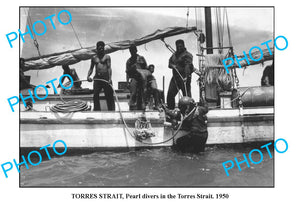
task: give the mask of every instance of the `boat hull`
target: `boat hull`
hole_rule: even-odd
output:
[[[20,115],[20,149],[32,149],[41,147],[50,144],[57,140],[64,140],[69,148],[80,149],[102,150],[125,149],[148,147],[153,147],[171,146],[176,139],[188,133],[184,131],[180,131],[174,137],[175,130],[165,123],[164,114],[157,112],[146,112],[146,117],[150,120],[155,136],[141,142],[130,136],[134,130],[134,124],[137,118],[141,116],[142,112],[128,112],[121,112],[124,119],[128,126],[128,130],[124,125],[119,112],[83,112],[64,114],[48,112],[22,112]],[[242,113],[237,109],[226,109],[210,110],[208,114],[208,137],[207,144],[226,144],[260,142],[266,142],[274,140],[274,116],[273,107],[263,107],[259,108],[249,108],[243,110],[243,116],[239,115]],[[63,144],[57,143],[58,147]]]

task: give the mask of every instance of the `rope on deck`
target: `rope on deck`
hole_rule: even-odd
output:
[[[63,103],[59,103],[55,105],[50,107],[50,109],[52,112],[67,113],[83,111],[87,110],[91,107],[87,104],[87,102],[80,100],[72,100]]]
[[[187,115],[185,117],[181,116],[181,121],[179,126],[173,135],[169,138],[160,142],[152,143],[154,142],[148,142],[141,140],[139,139],[141,138],[136,138],[136,136],[129,128],[123,116],[119,102],[119,100],[115,90],[111,84],[110,85],[108,81],[101,79],[92,79],[95,81],[100,81],[109,84],[113,91],[116,99],[116,102],[118,106],[118,110],[122,121],[127,131],[130,135],[133,138],[139,142],[148,145],[157,145],[166,143],[171,140],[173,140],[180,130],[184,120],[188,117],[195,111],[196,107]],[[89,109],[90,105],[89,107],[85,102],[81,100],[77,100],[69,101],[67,102],[63,100],[61,93],[60,92],[60,97],[63,103],[57,104],[51,107],[50,106],[51,111],[56,113],[59,112],[65,113],[82,111],[85,110]],[[77,82],[86,81],[88,80],[80,80],[72,82],[74,83]]]

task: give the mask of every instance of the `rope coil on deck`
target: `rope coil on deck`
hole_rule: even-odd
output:
[[[118,97],[113,87],[108,81],[101,79],[94,79],[94,81],[100,81],[109,84],[113,90],[117,105],[118,105],[118,110],[122,121],[125,127],[125,128],[130,135],[131,137],[135,139],[141,143],[148,145],[157,145],[166,143],[169,141],[174,139],[174,138],[179,132],[181,128],[183,121],[193,113],[196,108],[196,107],[186,116],[185,117],[181,116],[181,121],[178,128],[177,129],[171,137],[167,139],[160,142],[153,143],[137,139],[135,133],[131,131],[130,130],[123,116],[119,102]],[[63,103],[54,105],[55,106],[50,107],[51,111],[55,113],[60,112],[65,113],[76,112],[84,110],[87,110],[90,106],[86,105],[89,107],[87,109],[85,103],[87,102],[85,102],[81,100],[77,100],[69,101],[67,102],[63,100],[61,93],[60,94],[60,99],[61,99]],[[74,81],[73,83],[81,81],[88,81],[86,80],[77,80],[79,81]]]
[[[88,110],[90,108],[86,101],[79,100],[73,100],[62,103],[59,103],[55,105],[50,107],[50,109],[52,112],[67,113],[83,111]]]
[[[146,138],[145,135],[140,131],[144,128],[140,128],[143,126],[137,125],[140,127],[135,129],[139,131],[130,131],[130,130],[123,116],[119,102],[118,97],[113,87],[108,81],[101,79],[94,79],[94,81],[101,81],[106,83],[110,85],[113,90],[117,105],[118,105],[118,110],[122,121],[125,127],[125,128],[130,135],[131,137],[135,139],[141,143],[148,145],[157,145],[166,143],[169,141],[174,139],[175,137],[179,132],[182,126],[184,120],[190,116],[196,109],[196,107],[193,108],[189,114],[185,116],[181,115],[181,120],[178,127],[171,137],[167,139],[160,142],[155,142],[157,143],[142,141],[150,137],[154,137],[155,136],[149,133],[151,133],[150,131]],[[60,93],[60,98],[65,103],[57,104],[54,106],[50,107],[51,111],[56,113],[59,112],[65,113],[76,112],[86,110],[87,110],[91,107],[84,101],[80,100],[67,101],[69,102],[64,101]],[[234,101],[239,98],[240,98],[247,92],[249,88],[248,88],[244,91],[242,95],[240,95],[231,101]],[[75,82],[84,81],[88,81],[86,80],[81,80],[77,81],[73,81]],[[142,137],[136,137],[138,136],[136,135],[140,136]]]

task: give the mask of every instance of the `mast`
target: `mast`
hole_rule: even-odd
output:
[[[205,26],[206,38],[206,42],[207,54],[213,54],[213,48],[212,50],[213,46],[212,27],[211,12],[211,8],[210,7],[206,7],[204,8],[205,10]]]
[[[200,95],[203,97],[205,97],[205,100],[215,105],[217,104],[218,97],[217,90],[217,84],[212,82],[213,83],[208,84],[206,81],[206,79],[207,71],[205,67],[203,70],[202,76],[203,74],[201,81],[202,79],[202,87],[204,87],[205,88],[200,88]],[[213,41],[212,24],[211,11],[211,7],[206,7],[204,8],[205,24],[206,44],[206,53],[209,54],[213,54]],[[203,94],[203,95],[201,94],[202,92]]]
[[[197,12],[197,8],[195,8],[195,16],[196,24],[197,32],[196,30],[197,42],[197,48],[198,52],[197,57],[198,55],[199,70],[199,74],[198,72],[199,77],[198,81],[199,89],[199,100],[203,99],[204,101],[205,97],[205,86],[204,73],[205,69],[204,64],[205,59],[204,58],[204,50],[205,36],[203,32],[201,21],[202,17],[201,13],[202,7],[199,11],[199,17],[198,17]],[[199,22],[197,18],[200,18]]]

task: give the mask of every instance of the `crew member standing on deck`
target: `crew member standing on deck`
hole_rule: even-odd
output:
[[[20,58],[19,61],[19,86],[20,90],[24,89],[33,88],[32,86],[26,78],[24,74],[25,59],[24,58]]]
[[[35,86],[30,84],[30,82],[26,77],[24,74],[25,60],[24,58],[20,58],[19,61],[19,86],[20,92],[26,89],[28,92],[28,89],[32,89],[32,91],[35,87]],[[33,108],[33,104],[31,100],[30,99],[26,101],[26,110],[31,110]],[[32,92],[33,94],[33,91]]]
[[[130,97],[129,106],[130,110],[135,110],[133,109],[142,110],[145,108],[145,92],[147,84],[147,78],[148,74],[151,74],[149,70],[147,70],[147,63],[144,57],[138,54],[137,53],[137,47],[134,45],[130,45],[129,49],[131,56],[127,61],[126,64],[126,79],[128,86],[129,84],[130,92]],[[130,80],[131,78],[130,83],[129,82],[129,78]]]
[[[115,105],[113,93],[113,90],[111,86],[112,82],[111,78],[112,76],[111,61],[110,55],[105,54],[105,44],[103,41],[99,41],[96,45],[96,50],[97,54],[91,59],[91,63],[90,68],[88,72],[87,79],[90,83],[92,81],[91,74],[92,76],[94,65],[96,68],[96,73],[95,73],[93,86],[94,92],[93,98],[94,104],[94,111],[99,111],[101,110],[100,105],[99,95],[102,89],[104,89],[105,99],[106,97],[107,106],[109,111],[114,111],[115,109]],[[98,79],[104,80],[107,82],[96,80]]]
[[[173,76],[171,79],[169,86],[167,97],[167,104],[169,109],[174,109],[175,107],[175,97],[179,91],[180,89],[182,92],[184,97],[185,96],[191,97],[191,75],[193,71],[194,67],[193,66],[193,58],[192,54],[187,51],[185,47],[184,41],[180,39],[176,41],[176,52],[173,54],[169,60],[169,68],[173,70]]]
[[[20,92],[24,95],[23,91],[27,94],[30,89],[32,93],[34,92],[33,90],[37,87],[34,85],[30,84],[30,78],[29,76],[25,76],[24,73],[25,64],[25,60],[24,58],[20,58],[19,61],[19,86]],[[31,110],[33,108],[33,104],[31,100],[32,99],[30,99],[26,101],[26,110]],[[46,88],[50,88],[50,86],[48,85],[46,85]]]
[[[147,94],[148,97],[147,98],[148,102],[150,100],[150,96],[153,95],[154,102],[155,106],[154,109],[157,110],[159,109],[159,102],[160,104],[159,96],[159,92],[157,87],[157,83],[155,78],[153,74],[154,72],[155,66],[152,64],[151,63],[148,67],[148,69],[151,73],[151,76],[149,76],[147,81],[148,81],[147,85],[148,89]]]
[[[77,74],[75,69],[70,69],[69,65],[62,65],[63,71],[64,69],[63,75],[67,74],[71,76],[74,82],[75,81],[76,81],[72,87],[72,89],[81,89],[81,85],[82,83],[79,78]],[[65,76],[64,75],[61,81],[62,85],[64,81],[64,79],[67,77]],[[57,88],[60,88],[61,87],[60,84],[59,84]]]
[[[261,79],[261,86],[274,86],[274,60],[272,64],[273,65],[266,66],[266,67],[263,72],[263,75]]]

